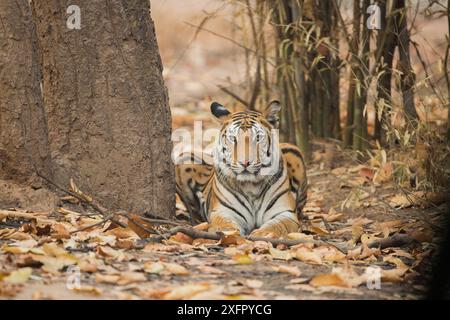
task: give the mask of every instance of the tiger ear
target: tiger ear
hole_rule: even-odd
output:
[[[221,122],[222,122],[226,119],[227,119],[230,114],[230,111],[229,111],[222,105],[216,102],[213,102],[211,105],[211,111],[214,116]]]
[[[274,128],[278,128],[279,122],[279,113],[281,109],[281,105],[279,101],[278,100],[274,100],[270,102],[265,111],[265,116],[267,120]]]

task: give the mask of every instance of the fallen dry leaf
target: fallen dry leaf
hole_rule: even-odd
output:
[[[32,239],[26,239],[28,240],[17,241],[13,243],[7,244],[5,244],[2,248],[3,251],[7,253],[18,254],[22,254],[30,252],[34,247],[38,244],[36,240]]]
[[[2,247],[2,251],[3,251],[6,253],[19,254],[28,253],[30,250],[30,248],[23,247],[19,247],[13,246],[5,245]]]
[[[196,268],[200,271],[205,274],[225,274],[225,272],[224,271],[214,267],[208,266],[200,265]],[[200,263],[202,263],[201,261]]]
[[[307,230],[320,236],[325,236],[330,234],[328,230],[326,230],[326,227],[323,222],[319,223],[317,223],[311,222],[309,226],[308,225]]]
[[[7,276],[2,279],[2,281],[12,284],[20,284],[24,283],[28,280],[32,273],[32,268],[26,267],[25,268],[21,268],[17,270],[13,271]]]
[[[120,255],[121,251],[113,249],[113,248],[106,246],[99,246],[96,251],[97,253],[98,254],[104,257],[107,257],[116,258]]]
[[[262,287],[264,283],[262,283],[264,282],[259,280],[253,279],[246,279],[244,282],[245,285],[250,288],[254,289],[258,289]]]
[[[51,226],[52,231],[51,234],[52,238],[60,240],[61,239],[70,239],[71,236],[70,233],[65,226],[61,223],[56,223]]]
[[[86,285],[82,285],[84,286],[76,287],[73,289],[72,290],[79,293],[84,293],[96,296],[102,295],[103,291],[101,288],[99,288],[92,286]]]
[[[6,239],[17,240],[21,241],[22,240],[26,240],[33,239],[33,237],[31,235],[31,234],[19,231],[17,231],[4,237]]]
[[[380,232],[382,233],[385,238],[389,236],[391,234],[397,231],[400,227],[404,225],[406,223],[402,220],[391,220],[393,221],[377,222],[375,225],[375,229]]]
[[[344,281],[339,275],[332,273],[330,274],[320,274],[313,277],[309,283],[310,285],[314,287],[329,286],[334,286],[347,287],[347,285]]]
[[[203,291],[210,289],[210,284],[206,283],[199,283],[195,284],[188,284],[176,287],[170,290],[166,293],[162,295],[162,299],[173,300],[192,299],[195,295]]]
[[[117,282],[118,285],[127,285],[131,283],[142,282],[148,281],[144,273],[131,271],[127,271],[125,272],[121,272],[120,276]]]
[[[307,263],[318,264],[323,264],[322,259],[319,253],[316,252],[315,253],[313,249],[303,246],[298,246],[293,249],[291,249],[291,251],[293,255],[296,259]]]
[[[341,262],[346,259],[346,255],[333,246],[321,246],[314,249],[315,253],[319,254],[322,259],[322,260],[330,262]]]
[[[126,218],[126,223],[129,229],[133,230],[141,239],[149,238],[150,234],[147,230],[152,230],[153,226],[149,223],[143,220],[139,215],[131,213],[128,213],[128,215],[129,219]],[[144,227],[145,229],[141,228]]]
[[[22,285],[12,284],[6,282],[0,281],[0,297],[6,297],[11,298],[17,295],[23,288],[23,286]]]
[[[95,281],[98,283],[102,283],[117,284],[120,277],[120,275],[116,274],[106,274],[96,273],[95,276]]]
[[[390,203],[393,207],[400,208],[407,208],[413,206],[419,206],[422,208],[426,208],[430,206],[430,203],[435,205],[439,205],[445,202],[449,197],[448,193],[440,192],[441,193],[435,192],[431,192],[418,191],[412,192],[407,194],[403,193],[396,195],[390,199]]]
[[[114,236],[118,239],[135,239],[139,238],[135,232],[132,229],[128,228],[113,228],[115,229],[111,229],[105,232],[106,235],[110,235]]]
[[[220,244],[227,246],[232,245],[239,245],[245,242],[244,236],[243,238],[238,231],[224,231],[219,243]]]
[[[144,271],[148,273],[162,274],[171,275],[187,275],[190,273],[189,272],[186,268],[181,265],[174,263],[169,263],[158,261],[160,262],[148,262],[144,264]]]
[[[333,214],[328,214],[325,218],[326,221],[328,222],[332,222],[341,221],[343,219],[344,215],[343,213],[337,213]]]
[[[88,258],[84,258],[78,261],[78,266],[82,272],[94,273],[95,272],[98,270],[98,263],[96,259],[91,257],[86,257]]]
[[[179,232],[169,238],[170,241],[172,241],[180,243],[188,244],[192,244],[192,243],[194,239],[191,237],[183,233]]]
[[[270,247],[269,250],[270,255],[275,259],[288,261],[289,260],[293,259],[292,253],[290,251],[286,250],[281,250]]]
[[[331,169],[331,173],[337,176],[340,176],[346,173],[347,172],[347,168],[343,167],[339,167],[337,168],[336,168],[332,170]]]
[[[252,264],[254,263],[253,259],[247,254],[237,253],[233,256],[233,260],[238,264]]]
[[[384,270],[384,268],[381,272],[381,280],[387,282],[403,282],[405,273],[409,270],[409,267],[404,264],[400,259],[392,256],[388,256],[383,258],[383,262],[388,262],[394,264],[396,267],[393,269]]]
[[[366,167],[364,167],[359,170],[359,174],[360,176],[365,178],[369,181],[372,181],[375,174],[375,171],[370,168]]]
[[[301,273],[300,269],[296,266],[280,265],[278,265],[273,267],[274,270],[281,273],[287,273],[296,277],[298,277],[302,274]]]
[[[59,246],[55,243],[45,243],[42,247],[45,253],[51,256],[57,257],[60,256],[64,256],[68,254],[68,253],[64,248]]]
[[[360,275],[350,266],[348,265],[344,267],[339,267],[333,268],[331,273],[327,274],[321,274],[313,277],[309,283],[310,285],[315,287],[330,286],[334,286],[348,288],[355,288],[359,286],[367,281],[367,276],[365,273]]]

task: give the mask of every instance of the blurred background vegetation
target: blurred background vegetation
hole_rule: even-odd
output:
[[[449,114],[449,1],[365,0],[332,0],[328,1],[308,0],[230,0],[226,1],[206,0],[152,1],[152,11],[165,70],[164,74],[169,93],[173,119],[173,128],[185,127],[192,128],[193,120],[203,120],[204,127],[214,126],[209,115],[209,106],[212,100],[217,100],[235,110],[246,108],[263,110],[270,100],[277,99],[283,103],[280,131],[282,140],[297,144],[311,161],[336,157],[336,153],[344,153],[357,162],[370,162],[380,175],[387,172],[400,185],[421,189],[448,189],[450,164],[448,112]],[[368,7],[375,3],[380,11],[380,29],[368,29],[367,22],[375,23]]]

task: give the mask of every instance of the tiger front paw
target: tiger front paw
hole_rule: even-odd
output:
[[[234,231],[238,233],[241,233],[240,227],[234,222],[231,220],[226,218],[219,215],[212,215],[210,221],[209,227],[208,230],[209,232],[228,231]]]
[[[249,236],[252,237],[275,238],[279,238],[281,235],[277,232],[274,230],[262,228],[259,229],[256,229],[251,232]]]

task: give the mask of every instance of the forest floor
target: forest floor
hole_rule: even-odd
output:
[[[252,242],[234,234],[224,234],[221,240],[194,239],[179,233],[160,243],[142,241],[133,227],[121,228],[110,222],[102,223],[103,218],[92,211],[90,216],[86,216],[87,210],[72,197],[62,197],[61,206],[55,211],[30,213],[18,208],[6,208],[0,212],[0,298],[29,299],[417,299],[424,296],[432,257],[446,207],[440,196],[428,194],[425,202],[423,193],[410,193],[408,197],[391,182],[388,163],[379,168],[358,164],[344,157],[343,152],[330,163],[326,151],[315,151],[314,160],[308,169],[309,183],[308,202],[304,211],[306,217],[302,232],[291,234],[290,238],[305,242],[291,247],[284,245],[273,246],[265,241]],[[94,223],[100,224],[85,230],[79,230]],[[177,210],[182,217],[183,211]]]

